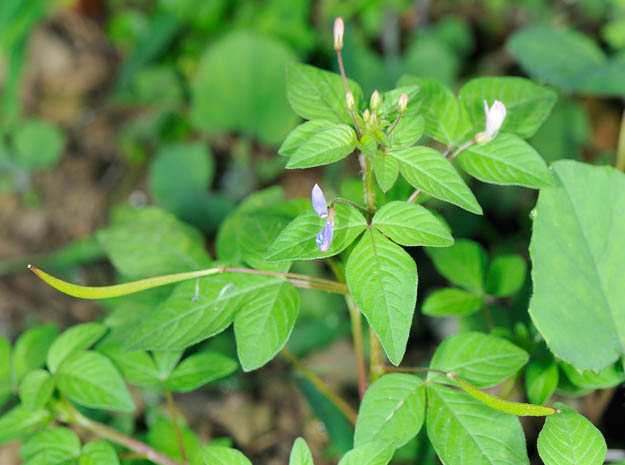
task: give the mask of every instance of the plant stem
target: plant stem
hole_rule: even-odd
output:
[[[341,51],[337,49],[337,59],[341,76],[342,78],[346,94],[350,91],[349,87],[348,82],[344,68]],[[352,109],[347,109],[350,115],[355,126],[358,136],[358,138],[362,137],[362,132],[357,119]]]
[[[364,178],[365,200],[370,217],[375,214],[376,206],[375,192],[374,179],[374,175],[372,163],[371,156],[365,153],[365,167]]]
[[[188,463],[187,455],[185,450],[184,443],[181,431],[178,422],[178,418],[176,408],[174,402],[173,397],[169,389],[165,387],[164,389],[165,395],[170,413],[172,421],[176,434],[182,459],[185,464]]]
[[[422,192],[420,189],[416,189],[407,200],[407,202],[411,202],[409,203],[415,202],[417,198],[420,194]]]
[[[621,170],[619,171],[625,172],[625,109],[621,121],[621,126],[619,136],[616,159],[616,169]]]
[[[358,204],[347,199],[340,198],[336,198],[331,202],[330,206],[333,207],[336,202],[343,203],[350,205],[363,211],[366,213],[369,211],[364,207]]]
[[[75,424],[101,437],[117,443],[155,463],[161,465],[183,465],[176,461],[152,448],[146,444],[131,437],[112,429],[107,426],[83,416],[80,412],[73,407],[70,402],[66,401],[63,406],[69,415],[69,418],[64,419],[65,422]]]
[[[474,144],[474,140],[469,140],[455,150],[447,159],[452,160],[456,157],[463,151]]]
[[[397,126],[402,116],[402,112],[399,112],[397,117],[393,125],[392,126],[386,134],[386,136],[389,136]]]
[[[299,372],[303,375],[322,393],[338,408],[354,426],[357,418],[357,414],[347,402],[340,397],[320,378],[307,367],[293,354],[288,349],[284,348],[281,351],[282,355],[294,365]]]
[[[358,380],[360,399],[362,400],[368,387],[368,382],[367,378],[366,365],[364,354],[364,347],[362,333],[362,316],[360,311],[355,302],[351,296],[344,296],[349,310],[352,330],[354,349],[357,364]]]
[[[387,373],[405,373],[428,372],[432,372],[447,376],[448,372],[441,370],[431,368],[423,367],[400,367],[388,366],[383,370]]]
[[[379,378],[384,374],[385,370],[382,353],[382,347],[379,339],[377,335],[373,329],[369,326],[370,354],[370,381],[372,384]]]

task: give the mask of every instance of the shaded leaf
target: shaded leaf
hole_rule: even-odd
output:
[[[480,244],[466,239],[457,239],[452,247],[442,248],[427,248],[426,252],[434,264],[438,272],[451,282],[455,284],[477,293],[483,292],[484,288],[484,282],[487,257],[486,252]]]
[[[503,255],[495,258],[490,265],[486,277],[486,292],[490,295],[501,297],[509,296],[515,294],[520,290],[524,283],[527,270],[527,266],[525,260],[521,257],[517,255]]]
[[[100,339],[107,330],[106,326],[102,324],[93,322],[76,325],[63,332],[51,345],[47,355],[47,365],[49,370],[54,373],[62,361],[69,356],[77,352],[87,349]]]
[[[80,465],[119,465],[119,460],[116,452],[112,445],[108,442],[103,440],[96,440],[88,443],[83,447],[83,450],[78,463]]]
[[[18,384],[28,372],[41,367],[44,365],[49,348],[57,336],[58,331],[55,325],[50,324],[35,327],[26,331],[19,336],[14,346],[13,353],[13,367],[14,379]]]
[[[35,412],[31,412],[21,405],[17,405],[0,417],[0,444],[7,443],[21,438],[41,427],[53,420],[54,416],[46,410],[41,409]]]
[[[188,392],[210,382],[224,377],[230,374],[236,370],[238,365],[235,361],[223,355],[213,352],[200,352],[191,355],[182,361],[173,371],[165,383],[165,386],[172,391],[177,392]]]
[[[473,314],[480,310],[484,304],[482,298],[471,293],[457,288],[445,288],[433,292],[427,297],[423,304],[422,309],[423,313],[430,316],[440,317],[455,316],[465,316]]]
[[[20,450],[20,456],[25,460],[27,464],[48,465],[53,465],[60,464],[72,459],[78,458],[81,451],[81,446],[79,438],[72,430],[62,427],[56,427],[41,431],[31,436],[25,441]]]
[[[50,399],[54,390],[55,382],[52,376],[46,370],[38,369],[29,372],[23,379],[19,389],[19,395],[22,405],[31,412],[35,412],[41,409]]]

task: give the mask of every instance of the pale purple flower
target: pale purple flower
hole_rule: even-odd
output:
[[[318,215],[326,220],[326,221],[321,231],[316,235],[316,243],[320,250],[324,253],[328,251],[332,241],[334,225],[334,215],[329,215],[327,206],[327,202],[321,189],[316,183],[312,190],[311,199],[313,208]]]
[[[320,251],[324,253],[328,251],[330,247],[332,241],[333,233],[334,226],[330,223],[326,222],[321,230],[316,237],[316,243],[320,250]]]
[[[328,214],[327,203],[324,195],[320,187],[316,183],[312,190],[311,199],[313,208],[316,212],[321,218],[327,218]]]

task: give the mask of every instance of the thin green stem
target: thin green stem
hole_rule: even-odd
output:
[[[469,140],[455,150],[447,159],[452,160],[456,157],[463,151],[474,144],[474,140]]]
[[[616,159],[616,169],[621,170],[619,171],[625,172],[625,109],[621,121],[621,126],[619,136]]]
[[[336,198],[331,202],[330,206],[333,207],[336,202],[343,203],[347,204],[359,209],[364,212],[368,214],[368,210],[364,207],[358,204],[347,199],[340,198]]]
[[[402,116],[402,112],[399,112],[397,117],[394,123],[387,133],[386,132],[386,136],[390,136],[390,135],[395,129],[400,121]]]
[[[386,366],[384,369],[385,373],[407,373],[428,372],[432,372],[447,376],[448,372],[441,370],[425,367],[402,367]]]
[[[372,161],[370,155],[365,154],[365,169],[364,176],[365,186],[364,184],[365,192],[365,199],[368,211],[370,216],[373,216],[375,214],[376,206],[375,191],[374,180],[374,173],[372,167]]]
[[[341,76],[342,78],[346,94],[350,91],[343,63],[342,54],[340,50],[337,50],[337,59]],[[348,110],[354,124],[359,140],[362,136],[362,132],[357,119],[353,110],[349,109]]]
[[[293,354],[288,349],[283,348],[280,353],[294,365],[297,370],[303,375],[322,393],[338,408],[354,426],[357,418],[357,414],[347,402],[340,397],[320,378],[307,367]]]
[[[362,329],[362,316],[360,310],[351,296],[345,296],[346,303],[348,307],[350,315],[354,349],[357,364],[358,382],[360,398],[362,400],[368,387],[367,371],[364,353],[364,347]]]
[[[165,395],[173,424],[179,446],[180,451],[184,464],[188,463],[188,460],[184,445],[182,434],[180,429],[178,421],[178,417],[176,407],[174,403],[173,397],[169,389],[165,387],[164,389]]]

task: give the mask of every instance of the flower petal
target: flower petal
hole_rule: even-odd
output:
[[[321,252],[325,253],[329,250],[332,240],[333,234],[333,230],[334,226],[326,222],[323,228],[318,234],[316,238],[316,243],[319,248]]]
[[[328,216],[327,202],[321,189],[316,183],[312,190],[311,199],[313,208],[320,217],[324,218]]]

